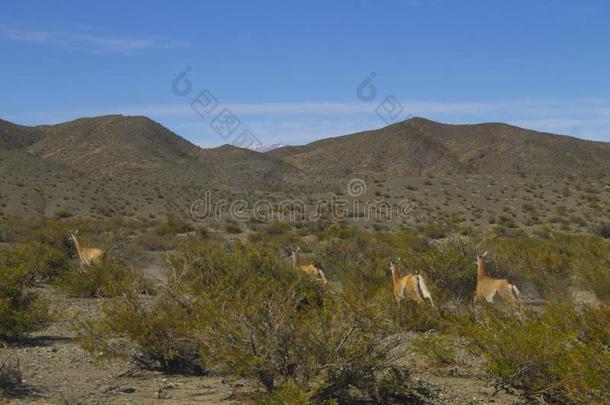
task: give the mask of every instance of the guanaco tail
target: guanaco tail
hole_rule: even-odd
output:
[[[433,307],[435,307],[431,294],[422,275],[416,273],[414,274],[410,273],[401,277],[398,273],[396,261],[390,259],[389,266],[392,275],[393,289],[394,297],[399,305],[400,301],[407,298],[413,300],[419,304],[424,302],[424,299],[428,299]]]

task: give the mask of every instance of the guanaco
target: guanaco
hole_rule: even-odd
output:
[[[289,256],[290,257],[293,269],[304,273],[315,278],[325,285],[327,284],[327,280],[323,271],[322,267],[318,264],[311,264],[303,265],[299,264],[298,259],[298,252],[300,251],[300,247],[289,246],[285,249]]]
[[[493,303],[495,295],[497,294],[505,301],[512,305],[520,307],[520,292],[517,287],[506,279],[500,279],[491,277],[487,272],[486,265],[486,257],[488,253],[486,250],[483,254],[478,256],[477,261],[477,284],[474,299],[474,303],[484,298],[488,303]]]
[[[419,304],[423,303],[425,298],[429,299],[432,306],[435,307],[432,297],[428,289],[423,276],[417,273],[409,273],[401,277],[398,273],[396,261],[392,259],[389,263],[389,268],[391,272],[393,285],[393,291],[397,304],[400,304],[400,301],[407,298],[413,300]]]
[[[74,243],[82,266],[89,266],[93,264],[97,264],[101,262],[104,255],[104,251],[100,249],[96,248],[81,247],[81,246],[77,237],[79,231],[75,231],[70,233],[70,238]]]

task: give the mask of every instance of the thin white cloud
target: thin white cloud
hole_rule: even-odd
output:
[[[437,101],[401,101],[405,113],[409,115],[452,114],[477,115],[478,114],[513,113],[533,115],[544,115],[560,111],[576,114],[610,115],[610,99],[608,100],[590,100],[568,101],[549,100],[527,101],[451,102]],[[234,114],[255,115],[328,115],[369,113],[375,111],[378,104],[374,103],[354,102],[286,102],[264,103],[225,103],[221,101],[220,106],[231,110]],[[177,116],[190,115],[194,113],[189,103],[190,99],[180,104],[171,104],[107,107],[83,110],[59,110],[42,112],[47,114],[68,115],[96,115],[118,113],[129,115],[146,115]]]
[[[380,126],[379,121],[374,119],[338,119],[326,116],[327,117],[308,117],[294,118],[275,121],[252,121],[242,122],[242,129],[248,129],[264,144],[282,143],[292,145],[305,144],[319,139],[343,135],[376,128]],[[183,134],[188,134],[188,138],[200,146],[204,147],[217,146],[230,140],[222,140],[210,127],[208,122],[201,121],[191,121],[178,123],[175,128],[176,132]]]
[[[421,116],[442,122],[455,123],[503,122],[540,131],[565,134],[587,139],[610,141],[610,99],[583,99],[579,100],[518,100],[481,102],[465,101],[401,101],[403,112],[395,121],[414,116]],[[257,136],[266,143],[303,143],[330,136],[336,136],[357,131],[382,127],[387,124],[375,113],[377,103],[346,102],[225,103],[221,100],[218,109],[228,108],[237,116],[244,126],[254,131]],[[7,119],[30,124],[56,123],[85,116],[93,116],[111,114],[142,115],[150,117],[161,122],[178,133],[192,139],[211,138],[204,143],[215,142],[222,143],[209,128],[209,121],[215,117],[200,118],[189,105],[189,101],[186,97],[184,102],[177,104],[131,106],[55,111],[45,111],[6,115]]]
[[[51,38],[47,32],[35,31],[31,31],[21,30],[9,27],[4,26],[0,26],[0,37],[6,39],[28,42],[33,43],[42,43],[46,42]]]
[[[0,39],[9,40],[41,45],[45,45],[74,50],[84,51],[92,53],[106,53],[110,52],[119,53],[129,53],[135,51],[153,48],[172,48],[186,45],[186,43],[176,41],[172,41],[160,36],[142,37],[114,36],[110,36],[92,32],[79,31],[71,32],[61,32],[23,29],[5,25],[0,25]]]

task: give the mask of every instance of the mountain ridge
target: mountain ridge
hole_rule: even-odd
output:
[[[287,146],[262,153],[229,145],[202,149],[149,118],[112,115],[83,118],[54,125],[24,126],[0,120],[0,216],[3,204],[10,215],[54,215],[55,211],[65,209],[85,215],[139,215],[156,217],[162,213],[187,213],[191,203],[210,191],[217,197],[227,199],[264,197],[285,198],[341,190],[351,178],[392,180],[440,175],[455,178],[471,175],[511,176],[532,174],[550,176],[581,175],[596,176],[610,174],[610,143],[580,140],[572,137],[543,133],[499,123],[457,125],[439,123],[421,118],[415,118],[381,128],[320,140],[302,146]]]
[[[410,175],[420,175],[427,172],[441,173],[447,170],[474,173],[514,173],[529,172],[539,174],[562,174],[577,173],[594,174],[610,172],[610,143],[583,140],[578,138],[534,131],[502,123],[462,124],[444,124],[417,117],[382,128],[319,140],[306,145],[275,149],[267,153],[306,170],[331,172],[335,174],[380,169],[375,171],[382,173],[404,173]],[[341,159],[335,159],[336,156],[350,157],[350,163],[346,166]],[[391,160],[394,162],[384,165],[382,160]]]

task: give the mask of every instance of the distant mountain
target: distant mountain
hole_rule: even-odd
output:
[[[199,148],[155,122],[145,117],[129,117],[119,115],[85,118],[56,125],[35,127],[43,135],[39,141],[29,147],[29,151],[33,154],[54,162],[61,163],[94,177],[100,177],[137,170],[147,170],[188,163],[196,159],[200,151]]]
[[[161,217],[167,213],[188,213],[190,204],[210,191],[217,198],[253,200],[260,197],[276,199],[345,189],[346,179],[358,176],[389,180],[429,174],[452,174],[459,179],[469,174],[499,176],[523,174],[563,175],[567,174],[606,175],[610,172],[610,144],[532,131],[498,123],[470,125],[449,125],[416,118],[375,130],[321,140],[304,146],[267,145],[254,151],[227,145],[211,149],[202,149],[148,118],[114,115],[80,119],[56,125],[27,127],[0,120],[0,216],[70,215]]]
[[[286,147],[287,145],[279,143],[276,143],[272,144],[262,144],[254,146],[251,150],[261,153],[265,153],[279,148]]]
[[[113,115],[90,118],[84,118],[60,124],[28,127],[0,121],[0,203],[0,208],[4,204],[7,211],[19,216],[40,215],[52,215],[57,210],[68,208],[73,212],[86,214],[100,212],[105,215],[126,213],[157,216],[169,212],[187,212],[191,202],[202,197],[206,191],[213,191],[216,198],[238,195],[252,196],[254,190],[274,191],[279,190],[306,189],[310,181],[301,171],[283,161],[264,154],[227,145],[211,149],[201,149],[148,118]]]
[[[570,137],[538,132],[499,123],[468,125],[447,125],[420,118],[413,118],[381,129],[321,140],[307,145],[280,148],[267,153],[309,173],[316,173],[344,177],[359,173],[378,173],[390,176],[401,175],[413,176],[428,173],[445,173],[450,172],[484,174],[510,174],[525,173],[553,175],[558,174],[610,174],[610,143],[588,141]]]
[[[0,149],[6,150],[27,147],[39,141],[42,135],[38,129],[32,127],[22,126],[6,121],[0,119]]]

